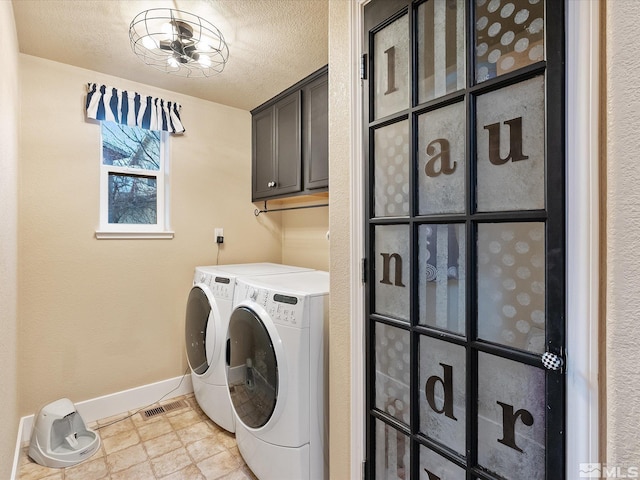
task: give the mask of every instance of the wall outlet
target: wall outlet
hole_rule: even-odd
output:
[[[222,244],[224,240],[223,228],[215,228],[214,233],[215,240],[217,244]]]

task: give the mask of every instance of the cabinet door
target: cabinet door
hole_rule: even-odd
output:
[[[252,192],[253,200],[267,197],[271,195],[273,190],[271,185],[275,178],[274,151],[274,121],[273,108],[268,108],[258,113],[254,114],[252,122],[253,126],[252,133],[252,157],[253,167]]]
[[[304,106],[303,111],[304,118],[303,127],[304,142],[303,163],[305,182],[305,189],[308,190],[328,187],[328,77],[326,73],[305,87],[303,91]]]
[[[275,166],[277,178],[272,179],[275,183],[275,188],[271,189],[273,194],[277,195],[298,192],[302,189],[301,180],[301,91],[296,91],[281,100],[274,105],[275,134]]]

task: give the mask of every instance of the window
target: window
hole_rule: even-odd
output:
[[[173,238],[173,232],[169,231],[168,193],[168,133],[128,126],[108,121],[101,121],[101,132],[100,215],[100,229],[96,234],[98,238],[134,238],[138,237],[159,238]]]

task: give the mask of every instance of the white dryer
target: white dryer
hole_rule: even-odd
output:
[[[327,350],[329,273],[313,271],[264,277],[243,277],[237,282],[233,312],[229,322],[227,352],[227,381],[229,393],[236,416],[236,438],[239,450],[245,461],[260,480],[323,480],[328,478],[328,423]]]
[[[236,278],[248,275],[269,275],[293,272],[311,271],[305,268],[269,263],[253,263],[196,267],[192,288],[188,297],[185,324],[185,338],[187,358],[191,371],[191,375],[195,397],[203,411],[218,425],[231,432],[235,432],[235,418],[231,405],[226,385],[225,366],[225,345],[228,323],[232,310]]]

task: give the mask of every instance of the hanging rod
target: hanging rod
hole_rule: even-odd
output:
[[[264,210],[255,209],[253,214],[257,217],[262,213],[267,213],[280,211],[293,210],[313,208],[324,207],[328,207],[328,204],[322,204],[303,206],[292,207],[288,207],[272,209],[267,209],[267,201],[264,201]]]

